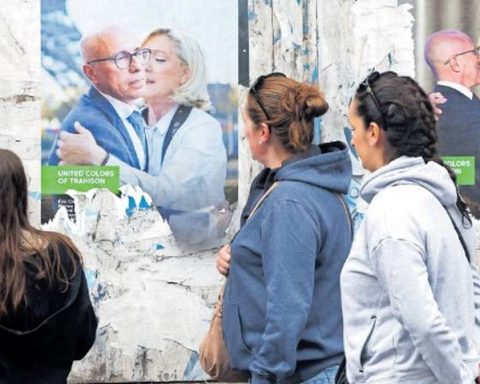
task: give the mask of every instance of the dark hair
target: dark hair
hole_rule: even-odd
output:
[[[0,279],[0,316],[5,315],[11,311],[16,311],[22,304],[26,304],[26,267],[29,263],[34,269],[36,279],[41,280],[45,279],[50,286],[55,282],[60,283],[61,291],[66,291],[72,278],[75,274],[79,258],[78,250],[69,238],[58,233],[42,231],[31,226],[28,219],[28,192],[26,175],[21,161],[17,155],[11,151],[4,149],[0,149]],[[64,245],[72,266],[68,272],[60,259],[60,245]]]
[[[310,84],[298,82],[292,79],[282,76],[270,76],[266,75],[259,87],[255,89],[256,97],[261,101],[261,107],[250,91],[247,98],[246,110],[251,120],[257,125],[263,122],[267,124],[284,149],[294,154],[305,151],[310,147],[314,136],[314,128],[313,121],[315,117],[323,115],[328,109],[328,104],[323,95],[318,88]]]
[[[425,162],[434,161],[446,169],[455,184],[456,176],[452,169],[445,164],[440,157],[437,150],[437,143],[436,124],[432,105],[425,91],[409,76],[399,76],[394,72],[386,72],[381,74],[374,72],[366,78],[357,89],[355,97],[357,101],[357,112],[367,127],[372,122],[376,122],[383,130],[391,149],[390,160],[403,156],[422,157]],[[471,224],[471,220],[468,214],[467,206],[461,197],[457,189],[457,205],[463,217]]]

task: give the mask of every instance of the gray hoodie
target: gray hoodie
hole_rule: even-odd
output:
[[[425,163],[421,158],[400,157],[371,174],[365,181],[361,192],[362,196],[370,205],[356,236],[352,249],[341,273],[342,308],[344,319],[344,337],[348,379],[351,384],[363,383],[374,384],[419,384],[473,384],[479,361],[475,323],[472,272],[457,234],[443,206],[447,207],[461,230],[470,250],[470,255],[474,255],[474,230],[462,226],[460,213],[456,208],[456,189],[445,169],[434,162]]]

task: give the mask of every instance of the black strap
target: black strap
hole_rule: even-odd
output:
[[[189,106],[180,105],[177,109],[174,115],[170,124],[163,143],[161,162],[163,165],[163,160],[166,153],[168,147],[173,137],[181,126],[187,119],[193,107]]]
[[[469,263],[470,263],[471,257],[470,259],[470,254],[468,250],[468,248],[464,239],[460,231],[453,218],[448,210],[445,206],[443,206],[450,219],[457,234],[464,250],[466,257]]]
[[[345,201],[341,194],[337,193],[339,194],[336,194],[337,197],[340,201],[344,209],[345,213],[345,214],[350,225],[350,229],[351,239],[353,242],[354,232],[354,228],[353,221],[351,217],[349,209],[346,202]]]

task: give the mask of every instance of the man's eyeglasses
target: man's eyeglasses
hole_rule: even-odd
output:
[[[477,57],[478,58],[480,54],[480,46],[478,46],[473,49],[461,52],[454,55],[450,58],[444,62],[444,65],[448,65],[450,62],[452,60],[459,56],[471,53],[474,53]]]
[[[372,84],[380,77],[380,73],[376,71],[374,71],[366,77],[364,81],[359,85],[358,90],[359,91],[361,92],[366,91],[371,97],[380,115],[382,122],[384,121],[383,114],[381,110],[380,104],[372,88]]]
[[[151,57],[151,50],[148,48],[140,48],[142,49],[137,49],[132,53],[125,51],[121,51],[110,57],[92,60],[85,64],[90,64],[107,61],[113,61],[117,67],[117,68],[121,70],[129,68],[132,62],[132,58],[135,57],[138,61],[140,65],[146,65]]]
[[[260,100],[258,93],[258,92],[262,86],[265,80],[266,79],[272,77],[286,77],[286,75],[282,73],[278,72],[274,72],[266,75],[262,75],[257,78],[252,85],[249,90],[249,93],[251,93],[257,103],[267,118],[267,120],[270,120],[270,117],[264,107]]]

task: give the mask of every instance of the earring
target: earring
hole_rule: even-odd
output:
[[[265,141],[262,140],[258,141],[258,143],[259,145],[263,145],[265,143],[263,142]]]

